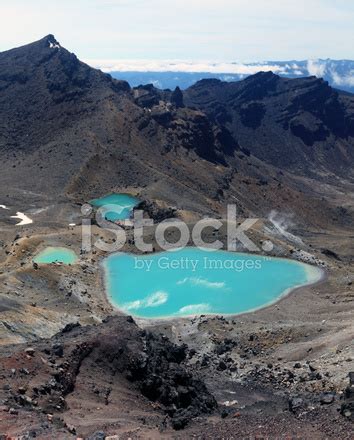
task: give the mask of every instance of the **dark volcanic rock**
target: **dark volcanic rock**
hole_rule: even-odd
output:
[[[266,111],[265,105],[260,102],[250,102],[242,105],[240,111],[241,119],[242,123],[246,126],[254,129],[258,128],[261,124]]]
[[[327,256],[331,258],[333,258],[340,261],[341,259],[336,252],[333,251],[329,249],[324,248],[326,249],[322,249],[322,253]]]
[[[79,323],[70,323],[68,324],[62,329],[62,333],[66,333],[70,332],[74,329],[81,326]]]
[[[298,397],[294,397],[289,399],[289,410],[294,413],[295,413],[304,407],[305,403],[303,399]]]
[[[237,346],[237,342],[231,339],[227,338],[217,344],[216,345],[214,350],[217,355],[222,355],[230,351],[236,346]]]
[[[304,174],[318,174],[313,166],[336,172],[340,169],[344,172],[350,168],[354,158],[351,144],[354,133],[353,97],[333,89],[324,81],[314,77],[288,80],[277,76],[270,72],[261,72],[239,82],[229,83],[216,80],[201,80],[184,92],[184,101],[186,105],[194,106],[207,114],[212,121],[228,129],[237,143],[263,161]]]
[[[340,174],[350,178],[353,158],[352,144],[354,117],[353,96],[340,94],[322,81],[312,78],[288,80],[264,71],[237,83],[227,83],[217,80],[203,80],[184,92],[157,89],[151,84],[131,89],[126,82],[112,79],[109,75],[89,67],[60,45],[51,34],[35,43],[0,53],[0,148],[2,159],[0,166],[0,192],[13,187],[52,197],[56,200],[68,197],[81,202],[119,188],[130,187],[143,188],[146,196],[167,201],[180,209],[206,213],[219,209],[217,205],[233,198],[236,190],[244,196],[238,199],[243,213],[258,207],[262,212],[265,203],[278,205],[302,215],[311,209],[318,218],[320,210],[313,201],[313,194],[303,190],[295,181],[286,180],[274,166],[321,179],[330,179],[330,173]],[[338,221],[345,221],[343,214],[337,211]],[[315,202],[327,206],[323,200]],[[279,178],[273,178],[276,171]]]
[[[182,364],[186,357],[187,347],[173,345],[167,338],[149,333],[146,336],[146,350],[139,356],[127,358],[124,349],[119,349],[120,356],[118,360],[112,346],[107,347],[104,342],[100,348],[103,357],[108,359],[113,367],[124,373],[128,379],[136,384],[145,396],[164,405],[166,411],[172,418],[173,426],[177,429],[183,428],[191,418],[201,414],[210,412],[216,408],[216,401],[207,390],[204,384],[189,373]]]
[[[66,193],[77,195],[83,192],[90,194],[95,188],[101,192],[109,192],[119,181],[125,186],[144,186],[162,173],[167,175],[172,172],[167,168],[163,155],[169,152],[176,156],[186,157],[190,151],[207,160],[223,163],[223,139],[216,138],[216,128],[202,112],[184,108],[182,92],[177,89],[172,93],[162,92],[149,85],[131,90],[127,82],[115,80],[111,76],[90,67],[78,60],[76,56],[62,47],[51,34],[44,38],[26,46],[0,53],[0,118],[2,122],[0,136],[0,150],[3,158],[0,171],[2,188],[15,185],[20,174],[22,187],[62,197]],[[190,175],[190,171],[174,165],[175,180],[183,183]],[[202,184],[202,188],[207,192],[208,185]],[[146,167],[149,162],[151,166],[149,173]],[[46,180],[45,188],[39,184]],[[18,160],[20,154],[23,160]]]
[[[105,440],[106,436],[104,432],[102,431],[98,431],[96,432],[89,437],[88,438],[87,440]]]
[[[341,406],[340,411],[342,415],[353,421],[354,421],[354,372],[350,372],[349,375],[349,384],[344,393],[344,401]]]
[[[325,127],[325,126],[310,114],[305,113],[295,117],[289,121],[289,127],[292,133],[296,136],[300,138],[304,143],[309,146],[313,146],[315,142],[325,141],[329,135],[329,131]]]
[[[66,399],[76,393],[81,393],[83,389],[89,391],[86,384],[90,384],[91,393],[85,399],[101,399],[103,405],[109,405],[112,389],[125,390],[128,386],[129,393],[140,393],[159,407],[168,416],[174,429],[181,429],[188,424],[191,419],[199,415],[211,413],[217,406],[216,400],[209,392],[203,382],[192,374],[186,366],[186,358],[188,350],[186,345],[177,346],[163,336],[145,332],[138,328],[130,317],[121,316],[107,319],[103,324],[81,328],[77,327],[66,333],[59,333],[51,341],[42,340],[32,346],[36,352],[49,355],[49,362],[44,358],[23,378],[21,387],[13,387],[7,382],[8,387],[3,392],[7,393],[9,406],[23,410],[42,411],[50,414],[59,413],[67,409]],[[97,383],[103,380],[110,386],[98,386]],[[20,358],[15,349],[13,363]],[[48,345],[60,351],[56,355]],[[95,385],[92,390],[92,374],[95,378]],[[16,377],[12,376],[8,380],[17,381]],[[56,366],[53,371],[48,365]],[[36,355],[30,358],[35,362]],[[65,345],[65,350],[60,350]]]
[[[171,96],[171,102],[176,108],[180,108],[184,107],[183,93],[179,87],[176,87]]]
[[[335,400],[335,393],[325,393],[321,395],[320,400],[321,404],[330,404],[334,402]]]
[[[192,417],[213,411],[217,405],[215,399],[208,391],[203,382],[193,377],[183,365],[187,351],[187,345],[177,346],[173,344],[165,337],[143,332],[137,342],[133,341],[123,345],[114,343],[114,341],[106,339],[99,344],[97,361],[102,364],[107,362],[112,369],[123,374],[140,389],[143,394],[152,401],[160,402],[165,408],[166,412],[172,417],[173,426],[177,429],[183,428]],[[145,348],[143,352],[134,350],[133,346],[138,344],[143,337]]]
[[[159,104],[160,97],[158,92],[151,83],[147,85],[142,85],[134,89],[134,93],[135,101],[138,105],[144,108],[150,108],[150,109],[154,106]]]
[[[153,219],[156,223],[158,223],[164,220],[168,219],[175,218],[175,216],[176,210],[172,208],[163,208],[159,207],[155,202],[144,200],[138,204],[135,208],[135,209],[139,210],[143,210],[145,214],[147,214],[149,218]]]

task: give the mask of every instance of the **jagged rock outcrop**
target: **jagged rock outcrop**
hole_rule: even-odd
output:
[[[95,326],[66,328],[50,340],[45,340],[32,344],[29,350],[20,345],[12,348],[12,352],[6,364],[11,363],[15,368],[8,370],[5,365],[0,369],[2,380],[0,395],[7,407],[19,411],[31,411],[63,417],[69,409],[68,397],[81,394],[83,385],[87,388],[84,397],[98,403],[102,398],[109,411],[114,411],[114,404],[109,401],[116,392],[121,392],[121,398],[135,390],[157,405],[166,416],[174,429],[182,429],[196,416],[212,413],[217,407],[216,400],[209,392],[203,382],[192,374],[186,366],[186,345],[176,346],[165,337],[141,330],[130,317],[121,316],[107,319],[103,324]],[[93,376],[95,380],[95,387],[92,393],[89,385]]]
[[[301,174],[315,176],[324,171],[346,175],[351,170],[354,157],[353,143],[354,129],[354,97],[331,88],[326,81],[314,77],[295,79],[281,78],[271,72],[261,72],[239,82],[228,83],[213,79],[200,81],[184,92],[184,98],[186,105],[194,106],[207,114],[215,123],[227,128],[240,146],[247,149],[256,157],[270,164]]]
[[[177,86],[171,95],[171,102],[176,108],[180,108],[184,107],[183,93],[182,93],[181,89]]]

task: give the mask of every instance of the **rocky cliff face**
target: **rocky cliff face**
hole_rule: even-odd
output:
[[[300,212],[316,209],[311,192],[294,181],[294,174],[321,181],[342,176],[350,180],[353,157],[353,128],[354,100],[351,95],[341,95],[322,81],[314,78],[287,80],[270,73],[260,73],[237,83],[225,83],[214,79],[201,81],[183,93],[178,88],[174,92],[157,90],[151,84],[131,89],[126,82],[117,80],[80,62],[75,55],[65,50],[51,34],[37,42],[0,54],[0,149],[2,160],[0,166],[1,197],[8,195],[7,187],[22,193],[30,190],[40,197],[60,198],[67,197],[82,201],[120,188],[135,187],[147,197],[158,198],[180,208],[208,212],[217,208],[215,203],[225,203],[237,194],[242,211],[269,211],[274,204]]]
[[[326,172],[345,174],[351,168],[354,156],[353,146],[354,126],[353,97],[332,89],[324,80],[313,77],[287,80],[271,73],[261,72],[240,82],[228,83],[217,80],[202,80],[184,92],[186,104],[204,111],[215,123],[227,128],[232,134],[234,140],[264,162],[302,174],[314,176]]]
[[[99,100],[123,91],[129,91],[130,87],[127,83],[115,80],[109,76],[90,68],[79,61],[75,55],[62,48],[51,34],[37,42],[20,48],[0,53],[0,109],[2,124],[0,143],[2,150],[25,151],[36,149],[40,145],[56,136],[64,129],[75,124],[86,115],[93,111]]]
[[[0,54],[0,113],[1,119],[0,146],[3,162],[2,183],[15,184],[16,175],[21,175],[23,188],[30,186],[41,192],[60,194],[67,189],[77,194],[79,184],[93,187],[88,180],[97,180],[95,186],[101,185],[103,191],[114,185],[145,185],[150,180],[145,176],[137,176],[145,157],[157,173],[166,172],[165,162],[160,156],[172,151],[174,157],[187,156],[189,151],[204,159],[214,162],[224,162],[222,140],[217,141],[213,125],[202,112],[184,108],[181,104],[182,93],[177,93],[173,104],[166,102],[150,87],[143,87],[132,90],[126,82],[117,80],[80,62],[75,55],[62,48],[54,36],[50,35],[37,42]],[[87,177],[93,164],[101,163],[101,168],[95,167],[95,176]],[[123,160],[127,169],[121,170],[124,176],[118,177],[117,172]],[[136,162],[136,176],[131,173],[130,162]]]

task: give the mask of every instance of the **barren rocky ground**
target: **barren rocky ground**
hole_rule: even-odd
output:
[[[33,44],[0,54],[0,149],[2,156],[0,171],[0,207],[0,432],[3,438],[71,439],[214,438],[261,438],[352,439],[354,435],[354,347],[353,230],[354,196],[352,175],[353,145],[353,98],[331,89],[325,82],[313,78],[289,81],[261,73],[235,85],[203,81],[184,93],[158,90],[151,86],[132,88],[88,67],[63,48],[51,48],[55,37],[49,36]],[[107,300],[101,263],[105,255],[93,246],[91,252],[81,253],[82,245],[82,204],[110,192],[127,192],[138,196],[146,213],[157,222],[173,214],[191,226],[204,215],[224,219],[227,203],[237,203],[239,222],[250,216],[259,219],[248,233],[260,248],[266,239],[275,244],[269,255],[297,259],[321,267],[325,275],[321,283],[296,290],[273,305],[254,312],[236,316],[205,316],[168,320],[135,320],[114,309]],[[80,255],[79,262],[70,266],[33,264],[33,257],[47,246],[66,246]],[[112,243],[115,236],[96,225],[92,217],[92,242],[100,238]],[[17,211],[26,214],[34,223],[18,227]],[[135,253],[132,231],[128,228],[128,242],[122,250]],[[158,252],[153,227],[144,232]],[[226,223],[216,235],[225,242]],[[206,230],[205,239],[215,239],[215,233]],[[274,216],[282,223],[281,232],[273,220]]]
[[[321,246],[327,244],[334,254],[317,249],[318,234],[306,235],[307,250],[314,256],[312,262],[324,268],[327,277],[317,285],[298,289],[272,306],[247,314],[232,317],[210,316],[169,320],[131,320],[112,308],[106,299],[100,263],[105,255],[94,249],[73,266],[56,265],[33,267],[32,257],[47,245],[64,245],[80,253],[81,227],[58,226],[74,216],[79,224],[80,210],[71,204],[58,211],[57,226],[41,220],[25,228],[11,245],[6,245],[2,264],[1,311],[1,394],[2,406],[1,431],[9,435],[26,435],[39,438],[88,438],[98,431],[121,438],[209,438],[263,435],[302,436],[305,429],[308,438],[351,438],[353,433],[352,416],[352,392],[349,386],[349,373],[354,370],[353,333],[353,301],[351,245],[343,231],[321,235]],[[274,255],[307,260],[308,255],[273,231]],[[134,368],[138,352],[133,346],[140,343],[141,354],[159,361],[137,373],[139,379],[130,377],[129,369]],[[271,224],[261,219],[248,234],[260,245]],[[210,403],[205,407],[198,401],[192,404],[189,393],[200,398],[200,386]],[[176,353],[181,358],[169,360],[161,366],[161,351]],[[112,239],[109,232],[93,226],[94,237],[104,237],[108,241]],[[168,390],[157,395],[147,390],[141,381],[149,383],[148,390],[166,386]],[[145,355],[150,333],[152,338],[151,352]],[[178,404],[166,400],[165,393],[178,399]],[[146,229],[146,240],[152,239],[153,231]],[[134,250],[128,239],[125,251]],[[9,236],[13,232],[14,226],[6,226]],[[190,378],[187,386],[179,374]],[[222,228],[218,238],[226,237]],[[176,215],[187,216],[184,211]]]

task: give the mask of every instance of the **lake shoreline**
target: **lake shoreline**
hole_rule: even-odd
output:
[[[109,292],[110,288],[108,286],[107,259],[115,255],[147,257],[150,255],[155,255],[165,253],[164,251],[138,255],[132,252],[118,252],[102,259],[100,263],[101,279],[103,284],[103,288],[105,299],[116,312],[129,316],[130,315],[140,322],[143,321],[152,322],[171,321],[195,318],[199,316],[213,317],[218,316],[222,316],[230,318],[251,314],[272,307],[299,290],[315,286],[322,283],[329,277],[323,268],[283,257],[273,257],[243,252],[233,252],[241,255],[254,257],[258,256],[265,259],[271,258],[271,259],[284,261],[285,260],[290,263],[297,263],[306,267],[310,270],[316,269],[315,279],[314,281],[310,280],[304,284],[297,285],[286,289],[275,299],[261,306],[237,313],[222,313],[202,312],[179,316],[173,315],[148,318],[133,314],[116,305]],[[217,252],[231,253],[232,255],[232,252],[222,250]],[[188,245],[187,249],[198,249]]]

